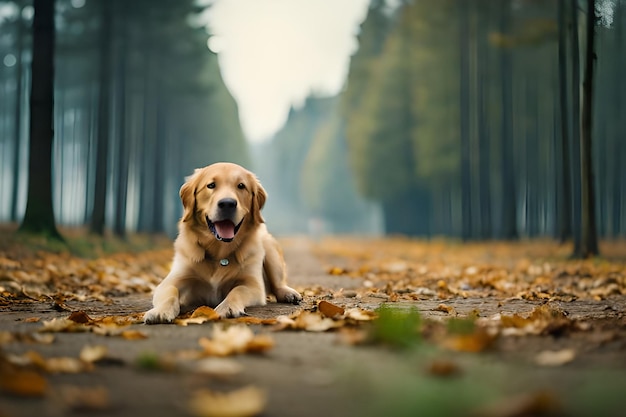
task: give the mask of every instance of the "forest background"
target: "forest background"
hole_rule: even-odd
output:
[[[445,236],[464,239],[514,239],[543,236],[573,241],[575,254],[586,257],[597,252],[597,239],[624,236],[626,210],[623,203],[626,148],[623,119],[626,84],[619,70],[625,67],[626,1],[492,0],[387,3],[373,0],[359,32],[359,47],[351,61],[345,87],[337,97],[311,96],[301,108],[293,108],[283,129],[266,143],[248,144],[239,125],[237,107],[221,77],[217,56],[207,48],[208,33],[198,18],[208,10],[191,0],[132,1],[4,1],[0,48],[0,221],[21,223],[23,230],[56,234],[55,225],[86,226],[97,235],[109,232],[121,237],[132,232],[173,234],[181,209],[177,190],[193,169],[222,159],[244,164],[257,173],[270,194],[265,219],[276,234],[311,233],[399,234],[423,237]],[[49,84],[49,99],[35,94]],[[48,57],[49,67],[42,66],[37,57]],[[36,115],[50,113],[50,123]]]

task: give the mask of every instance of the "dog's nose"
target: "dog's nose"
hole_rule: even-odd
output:
[[[233,209],[237,207],[237,202],[235,199],[229,198],[225,198],[220,200],[219,200],[217,204],[219,209]]]

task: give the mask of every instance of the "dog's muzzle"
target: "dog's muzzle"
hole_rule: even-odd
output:
[[[241,226],[244,220],[243,218],[236,226],[231,220],[223,220],[212,222],[207,215],[206,218],[207,224],[210,231],[215,236],[217,240],[225,242],[231,242],[234,238]]]

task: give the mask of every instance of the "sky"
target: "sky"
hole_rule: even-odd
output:
[[[368,0],[214,0],[207,15],[210,37],[207,43],[210,49],[217,53],[223,79],[238,105],[241,124],[247,139],[253,142],[267,140],[283,126],[292,107],[301,107],[308,95],[333,95],[338,93],[344,84],[351,55],[356,52],[359,27],[367,13]]]

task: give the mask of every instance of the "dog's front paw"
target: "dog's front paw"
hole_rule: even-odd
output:
[[[144,314],[144,324],[153,324],[170,323],[174,321],[178,314],[174,309],[169,309],[165,310],[161,309],[155,307]]]
[[[287,286],[276,289],[275,294],[277,301],[282,303],[299,304],[303,297],[295,290]]]
[[[245,311],[243,307],[237,307],[232,305],[225,300],[224,299],[215,309],[215,310],[221,318],[234,318],[246,315]]]

